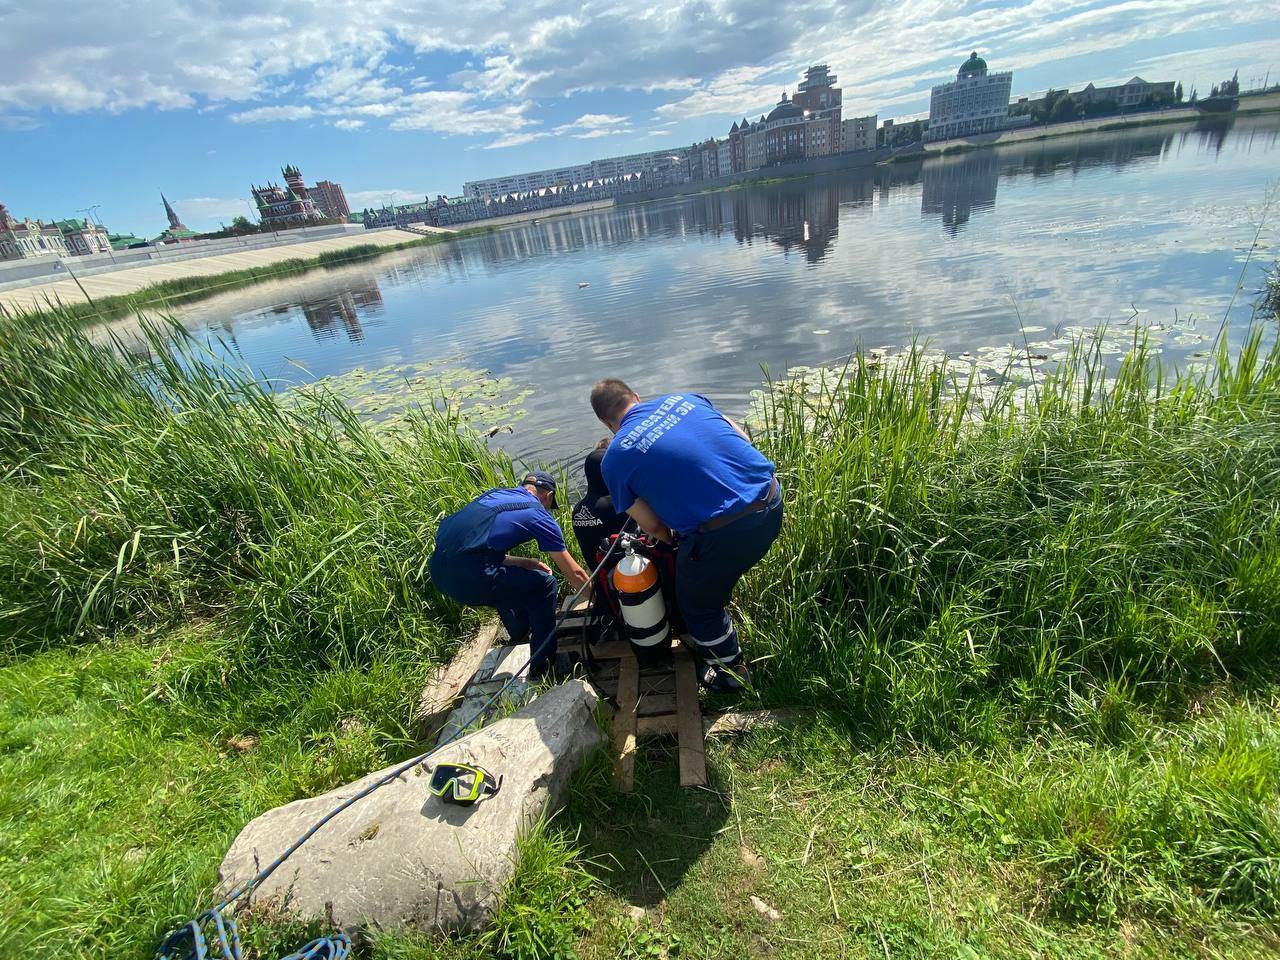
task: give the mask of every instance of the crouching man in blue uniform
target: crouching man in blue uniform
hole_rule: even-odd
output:
[[[722,414],[703,396],[690,393],[664,395],[644,402],[622,380],[608,379],[595,384],[590,398],[595,415],[614,433],[601,466],[615,509],[629,513],[646,533],[677,545],[676,597],[700,661],[699,680],[708,689],[731,692],[739,690],[750,678],[737,635],[726,611],[734,587],[743,574],[765,556],[781,529],[782,499],[772,463],[756,450],[743,430]]]
[[[441,592],[466,605],[495,607],[513,643],[531,643],[530,678],[541,679],[549,673],[556,675],[568,673],[567,664],[557,664],[555,633],[557,586],[549,567],[538,560],[507,555],[512,548],[532,540],[547,553],[575,590],[587,582],[588,575],[567,551],[561,529],[549,511],[556,508],[556,481],[544,471],[529,472],[519,488],[489,490],[441,522],[429,568],[432,581]]]

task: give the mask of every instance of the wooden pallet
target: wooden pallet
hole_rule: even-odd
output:
[[[617,790],[629,793],[634,785],[634,762],[638,736],[676,734],[679,745],[680,782],[683,787],[705,786],[707,782],[704,729],[693,659],[684,643],[673,637],[670,658],[661,664],[640,666],[628,643],[619,640],[605,641],[590,647],[590,655],[595,662],[591,679],[618,704],[614,717],[614,776]],[[569,613],[560,629],[559,646],[561,650],[582,653],[582,626],[585,608],[579,607]]]

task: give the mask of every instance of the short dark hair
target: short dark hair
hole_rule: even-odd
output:
[[[639,400],[638,396],[624,381],[614,378],[608,378],[595,383],[591,393],[591,405],[596,416],[601,420],[608,423],[618,420],[629,405]]]

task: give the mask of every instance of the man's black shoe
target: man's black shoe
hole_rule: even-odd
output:
[[[558,684],[573,678],[581,661],[579,657],[565,653],[558,653],[553,657],[548,659],[541,664],[530,669],[530,679],[536,683],[549,681],[553,684]]]
[[[699,684],[710,692],[737,694],[750,686],[750,672],[745,659],[732,666],[705,663],[700,665],[698,677]]]

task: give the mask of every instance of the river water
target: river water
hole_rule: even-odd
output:
[[[417,380],[424,370],[453,370],[452,386],[494,378],[477,396],[497,406],[500,394],[515,398],[493,417],[513,428],[495,440],[517,457],[540,461],[574,455],[601,434],[586,401],[593,381],[620,375],[643,394],[692,388],[741,413],[765,366],[776,376],[791,366],[826,363],[856,348],[900,347],[917,337],[954,354],[1023,341],[1060,339],[1067,327],[1148,325],[1180,335],[1167,338],[1163,352],[1172,363],[1193,362],[1226,314],[1241,329],[1280,237],[1273,220],[1257,231],[1263,203],[1280,167],[1280,117],[1211,124],[1166,126],[1022,145],[565,217],[230,292],[181,309],[181,322],[264,375],[287,383],[346,374],[371,384]],[[1244,289],[1231,303],[1243,270]]]

